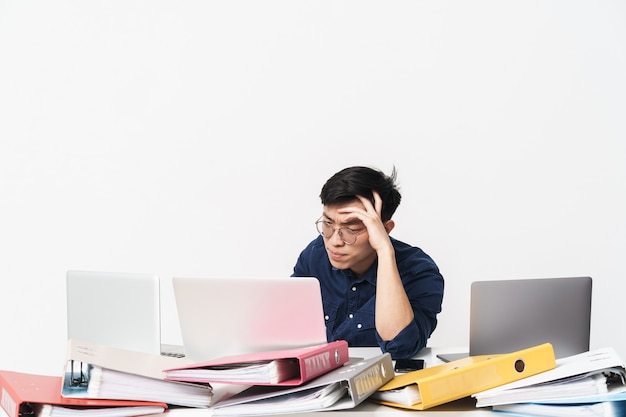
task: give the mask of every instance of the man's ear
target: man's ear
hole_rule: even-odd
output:
[[[384,225],[385,229],[388,234],[392,231],[395,226],[395,222],[392,220],[390,220],[384,223]]]

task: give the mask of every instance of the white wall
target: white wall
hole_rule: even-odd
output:
[[[67,268],[159,273],[163,278],[165,340],[180,341],[169,280],[172,275],[289,275],[298,252],[315,234],[313,223],[322,209],[317,196],[324,181],[337,170],[353,164],[373,165],[389,172],[395,164],[403,194],[394,236],[422,247],[437,260],[447,280],[444,311],[430,345],[466,345],[469,286],[472,280],[590,275],[594,278],[592,347],[612,345],[626,358],[626,335],[614,329],[623,313],[619,285],[626,275],[625,165],[626,159],[626,5],[620,1],[317,1],[88,1],[0,0],[0,315],[3,319],[0,368],[57,374],[65,354],[65,278]]]

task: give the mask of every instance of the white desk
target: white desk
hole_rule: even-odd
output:
[[[281,415],[284,417],[364,417],[370,416],[379,417],[392,417],[407,416],[411,413],[429,413],[437,416],[448,417],[462,416],[473,417],[494,417],[495,413],[491,411],[491,408],[476,408],[472,399],[466,399],[433,408],[423,411],[419,411],[396,409],[392,407],[376,404],[367,400],[355,408],[347,410],[333,411],[326,411],[314,413],[308,413]]]
[[[353,409],[332,411],[324,411],[303,413],[285,414],[276,415],[282,417],[398,417],[403,416],[407,417],[415,413],[428,413],[436,416],[445,417],[494,417],[495,413],[491,411],[491,408],[476,408],[472,399],[467,398],[423,411],[403,410],[374,403],[367,400]],[[210,417],[211,413],[210,409],[173,409],[164,414],[152,415],[148,417]]]

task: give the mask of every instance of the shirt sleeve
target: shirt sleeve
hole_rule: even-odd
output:
[[[311,268],[311,259],[313,255],[313,251],[317,243],[314,241],[309,243],[305,249],[303,249],[299,256],[293,269],[293,273],[290,275],[293,277],[314,276],[315,275]]]
[[[383,352],[389,352],[394,359],[414,357],[421,350],[425,347],[429,338],[437,326],[437,314],[441,312],[444,288],[444,279],[434,261],[420,249],[415,248],[411,250],[398,248],[397,257],[398,267],[403,284],[414,313],[414,320],[410,323],[392,340],[383,341],[377,333],[378,342]]]

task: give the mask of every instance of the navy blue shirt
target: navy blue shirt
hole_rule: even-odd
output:
[[[391,341],[382,341],[375,328],[375,297],[377,274],[377,260],[362,277],[357,277],[349,270],[340,270],[330,264],[322,236],[319,236],[302,251],[294,268],[293,277],[316,277],[320,283],[325,316],[327,337],[328,341],[345,340],[353,347],[379,346],[383,352],[389,352],[394,359],[414,357],[424,346],[437,325],[437,315],[441,310],[444,286],[444,280],[435,262],[421,249],[391,238],[395,253],[396,261],[402,282],[414,312],[414,320],[408,325]]]

